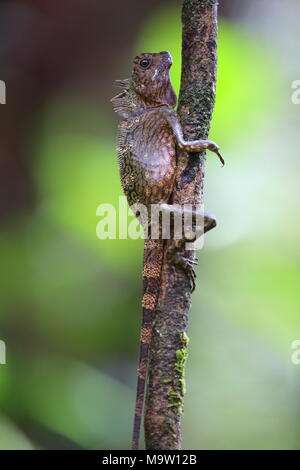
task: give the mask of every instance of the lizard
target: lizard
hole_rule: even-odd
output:
[[[216,153],[224,165],[224,161],[219,152],[219,146],[211,140],[185,141],[179,118],[175,110],[177,99],[170,80],[170,68],[172,64],[172,58],[168,50],[157,53],[141,53],[134,58],[131,78],[115,81],[114,85],[123,90],[111,100],[114,110],[121,118],[118,129],[117,151],[122,189],[126,196],[129,205],[142,204],[149,208],[153,204],[159,204],[172,211],[172,192],[176,183],[176,173],[180,152],[184,152],[187,158],[190,153],[202,151],[206,149]],[[149,349],[160,287],[160,281],[163,259],[164,241],[160,239],[146,239],[144,243],[143,276],[142,318],[140,336],[140,349],[137,376],[137,386],[132,444],[132,449],[138,449],[147,374]],[[195,262],[176,253],[176,263],[188,271],[192,278],[192,291],[195,286],[193,266]],[[204,214],[204,233],[216,225],[216,220],[212,215]],[[174,250],[180,248],[178,242]]]

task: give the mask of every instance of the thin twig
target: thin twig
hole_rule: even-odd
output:
[[[169,263],[165,251],[161,289],[151,345],[149,379],[146,402],[145,421],[145,429],[146,449],[169,450],[181,448],[181,419],[185,389],[184,374],[188,340],[186,334],[191,297],[190,283],[187,275],[180,269]],[[215,97],[217,54],[217,0],[184,0],[182,13],[183,31],[182,58],[182,72],[178,111],[186,139],[190,140],[208,137]],[[205,154],[198,154],[190,157],[185,169],[181,168],[177,178],[177,186],[173,196],[173,202],[179,204],[198,204],[203,202],[203,187]]]

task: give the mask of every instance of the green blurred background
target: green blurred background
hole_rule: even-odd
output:
[[[181,42],[180,1],[146,2],[112,0],[108,2],[76,0],[72,2],[54,0],[0,1],[0,79],[5,80],[7,88],[7,104],[0,107],[0,216],[1,228],[0,339],[6,342],[7,365],[0,365],[0,449],[129,449],[133,416],[140,316],[142,240],[98,240],[96,236],[96,207],[103,202],[117,205],[121,194],[115,149],[117,119],[108,101],[116,92],[111,86],[113,79],[129,77],[132,57],[139,52],[169,50],[173,56],[172,79],[177,93],[179,88]],[[207,210],[216,214],[219,225],[206,239],[200,258],[197,289],[193,296],[189,330],[190,350],[187,371],[187,389],[183,427],[183,449],[300,449],[300,365],[291,363],[292,342],[300,337],[299,300],[300,271],[299,266],[299,106],[293,105],[291,83],[299,78],[299,2],[292,0],[221,0],[220,10],[217,100],[210,137],[221,145],[226,164],[222,170],[214,157],[207,156],[205,204]]]

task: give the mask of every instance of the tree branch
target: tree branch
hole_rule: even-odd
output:
[[[181,416],[185,391],[184,372],[188,339],[186,334],[191,297],[190,283],[186,273],[169,262],[166,255],[166,247],[163,265],[161,289],[151,345],[149,374],[145,416],[145,429],[146,449],[169,450],[181,448]],[[208,137],[215,97],[217,54],[217,0],[184,0],[182,12],[183,32],[182,55],[182,72],[178,111],[186,139],[191,140]],[[190,156],[186,167],[181,166],[177,178],[177,185],[173,195],[173,202],[179,204],[198,204],[203,202],[203,188],[205,153]],[[188,252],[188,256],[194,256],[193,252]]]

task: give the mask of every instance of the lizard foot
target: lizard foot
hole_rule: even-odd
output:
[[[183,255],[179,250],[183,248],[186,240],[177,240],[174,244],[170,246],[167,253],[168,259],[170,261],[175,265],[181,268],[188,276],[192,293],[195,289],[196,285],[196,274],[194,268],[194,266],[198,264],[198,258],[189,258]]]

